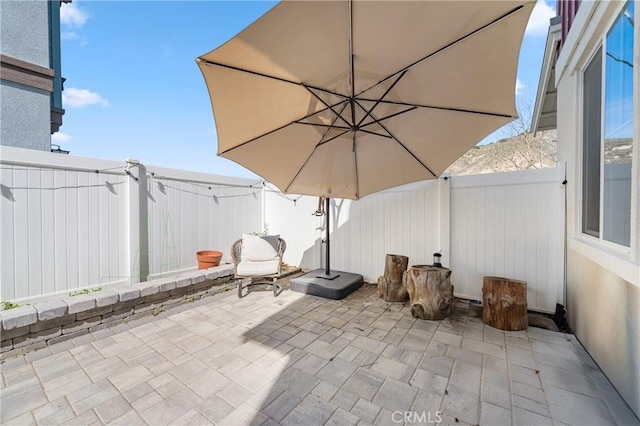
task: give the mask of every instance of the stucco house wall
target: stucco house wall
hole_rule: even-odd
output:
[[[50,151],[50,93],[44,90],[22,86],[14,82],[2,80],[0,86],[1,111],[0,130],[0,140],[2,145],[46,151]]]
[[[623,2],[582,2],[556,63],[558,160],[567,162],[567,313],[569,323],[576,336],[600,367],[636,415],[640,416],[640,260],[639,256],[640,240],[639,233],[640,149],[638,125],[639,99],[639,34],[637,24],[635,28],[634,75],[634,100],[635,116],[632,159],[631,224],[630,247],[625,247],[598,240],[582,233],[582,186],[583,72],[625,5]],[[640,17],[636,6],[635,23]]]
[[[0,82],[0,106],[1,110],[0,141],[1,145],[50,151],[50,134],[56,127],[52,126],[52,119],[55,115],[57,121],[61,121],[61,105],[53,105],[51,96],[54,91],[54,80],[61,80],[51,65],[52,57],[50,37],[59,37],[59,1],[36,0],[32,1],[0,1]],[[52,22],[57,25],[55,29],[51,27]],[[59,92],[62,87],[56,87]]]

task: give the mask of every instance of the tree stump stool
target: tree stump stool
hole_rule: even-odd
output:
[[[504,278],[487,276],[483,278],[483,323],[499,329],[513,331],[526,329],[528,326],[527,303],[527,286],[526,282]]]
[[[387,254],[385,260],[385,266],[384,275],[378,278],[378,295],[386,301],[393,302],[403,302],[409,300],[409,295],[403,282],[403,273],[407,270],[409,258],[401,255]]]
[[[453,295],[453,287],[450,282],[451,269],[441,267],[436,267],[428,265],[414,265],[405,273],[403,278],[410,298],[411,309],[411,313],[414,318],[433,320],[441,320],[451,315]]]

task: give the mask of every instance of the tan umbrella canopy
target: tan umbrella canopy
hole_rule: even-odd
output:
[[[228,42],[197,59],[209,91],[217,129],[219,155],[237,162],[276,185],[282,192],[351,199],[358,199],[374,192],[411,182],[436,178],[453,162],[484,137],[516,117],[514,96],[518,58],[522,37],[535,1],[414,1],[410,2],[364,1],[292,1],[279,4]]]

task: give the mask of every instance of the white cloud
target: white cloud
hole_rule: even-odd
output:
[[[556,16],[556,12],[554,8],[547,4],[546,0],[538,0],[534,8],[525,31],[525,35],[546,35],[548,30],[550,19]]]
[[[522,90],[527,86],[518,79],[516,80],[515,91],[516,96],[522,92]]]
[[[86,89],[82,89],[71,87],[64,89],[62,96],[62,100],[65,107],[72,107],[81,108],[87,106],[96,104],[106,108],[111,104],[98,93],[92,92]]]
[[[72,140],[71,136],[64,133],[59,132],[55,132],[51,137],[51,142],[57,144],[67,143],[71,141]]]
[[[61,23],[67,25],[71,27],[80,27],[84,25],[89,17],[87,13],[79,8],[77,6],[75,3],[62,3],[60,10],[60,15]]]
[[[66,32],[66,31],[61,33],[61,39],[64,40],[75,40],[79,39],[79,37],[77,33],[69,31],[70,32]]]
[[[86,37],[75,32],[71,31],[66,31],[61,33],[61,40],[69,42],[75,41],[78,44],[83,47],[89,44],[89,43]]]

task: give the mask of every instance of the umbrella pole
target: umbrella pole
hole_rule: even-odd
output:
[[[340,274],[331,273],[330,266],[330,217],[329,212],[330,202],[330,198],[326,196],[325,201],[325,222],[326,226],[325,230],[326,234],[325,238],[326,248],[326,266],[325,273],[323,274],[316,275],[317,278],[321,278],[331,280],[337,278]]]
[[[325,201],[325,206],[326,228],[325,230],[326,234],[326,271],[325,273],[327,276],[330,275],[330,216],[329,214],[330,198],[326,196]]]

